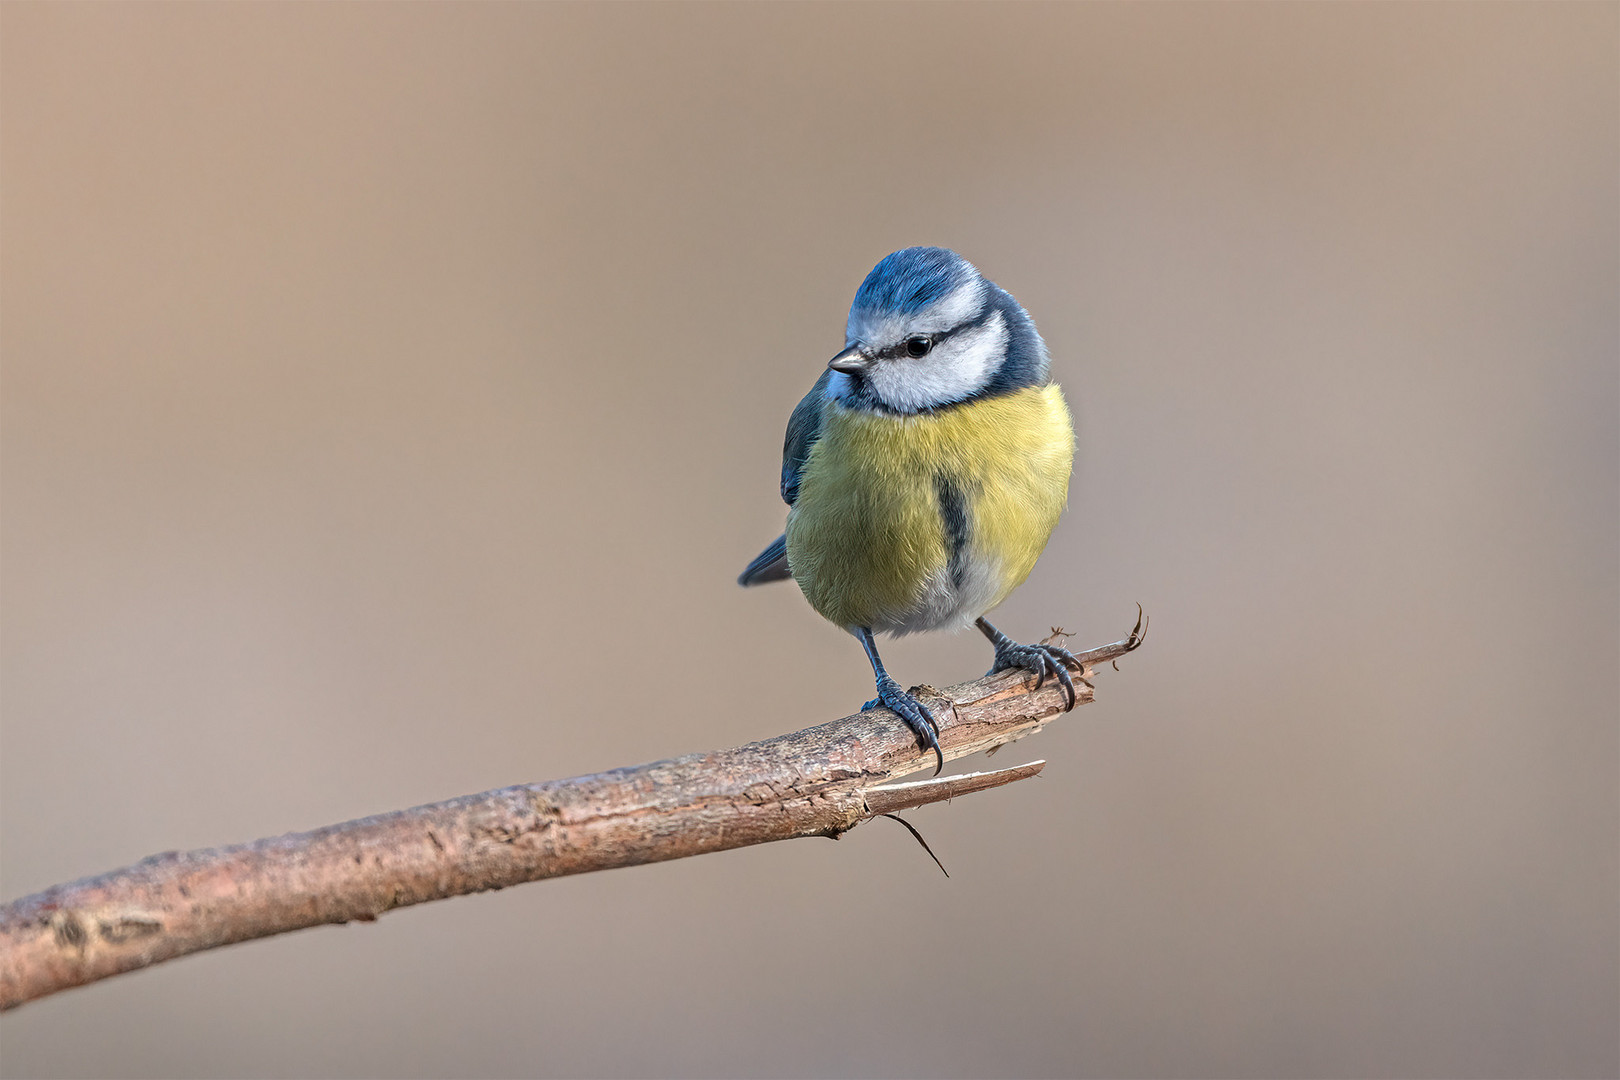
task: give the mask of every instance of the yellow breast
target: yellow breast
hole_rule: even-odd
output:
[[[811,606],[835,624],[901,632],[970,621],[997,604],[1029,575],[1064,507],[1073,454],[1073,426],[1060,390],[1055,384],[997,396],[928,414],[898,417],[826,404],[821,434],[808,459],[787,525],[788,562]],[[941,508],[941,487],[959,493],[965,515],[965,547],[952,574],[952,540]]]

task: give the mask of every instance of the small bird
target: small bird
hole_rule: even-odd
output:
[[[813,609],[860,640],[875,674],[878,697],[864,706],[886,705],[903,719],[944,766],[932,711],[889,677],[873,636],[976,625],[995,647],[991,673],[1018,668],[1061,682],[1070,709],[1077,698],[1068,668],[1079,665],[1068,651],[1052,645],[1019,645],[983,618],[1029,576],[1065,506],[1075,444],[1070,414],[1059,387],[1049,379],[1049,354],[1029,315],[1014,298],[949,249],[913,246],[887,255],[868,274],[855,295],[846,326],[844,345],[790,415],[784,445],[780,493],[789,507],[785,533],[749,564],[738,580],[744,587],[793,577]]]

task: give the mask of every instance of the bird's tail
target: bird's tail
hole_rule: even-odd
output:
[[[738,578],[738,583],[745,587],[781,580],[790,579],[792,575],[788,565],[785,535],[776,540],[751,562]]]

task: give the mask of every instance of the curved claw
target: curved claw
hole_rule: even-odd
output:
[[[882,704],[897,714],[919,737],[925,747],[933,750],[937,757],[936,776],[942,772],[944,762],[943,755],[938,739],[938,725],[931,711],[914,697],[901,688],[892,678],[885,676],[876,683],[880,698],[866,704],[868,708],[876,704]]]
[[[1035,689],[1040,689],[1048,676],[1055,677],[1065,692],[1065,711],[1073,710],[1077,703],[1077,695],[1070,669],[1080,669],[1080,663],[1069,651],[1060,647],[1046,644],[1021,645],[1009,642],[1005,647],[998,648],[991,674],[1004,670],[1016,668],[1028,671],[1038,676]]]
[[[1066,711],[1074,708],[1077,702],[1077,693],[1071,676],[1066,664],[1055,664],[1055,669],[1066,694],[1067,702]]]

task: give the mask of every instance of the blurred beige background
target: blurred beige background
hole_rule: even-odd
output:
[[[853,289],[882,254],[911,243],[951,245],[1025,302],[1049,342],[1081,430],[1070,512],[1033,577],[996,621],[1024,640],[1062,623],[1086,646],[1121,636],[1142,601],[1155,618],[1147,649],[1098,681],[1098,702],[1009,753],[1051,759],[1043,780],[911,814],[954,875],[946,881],[898,826],[530,886],[224,950],[31,1004],[0,1022],[7,1076],[180,1076],[1615,1076],[1620,1007],[1617,626],[1620,508],[1617,5],[1041,6],[7,5],[0,12],[3,556],[3,894],[9,898],[167,850],[239,841],[484,789],[745,742],[848,713],[872,692],[862,652],[786,587],[744,593],[732,578],[781,526],[776,475],[785,416],[834,350]],[[884,652],[902,683],[959,681],[984,670],[990,650],[974,634],[906,639]]]

